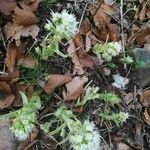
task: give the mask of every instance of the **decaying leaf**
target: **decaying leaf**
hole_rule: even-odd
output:
[[[20,58],[18,61],[18,65],[21,66],[28,68],[35,68],[38,64],[38,62],[34,59],[32,57],[27,56]]]
[[[136,148],[139,149],[143,149],[143,143],[144,145],[143,140],[142,126],[143,125],[140,124],[136,125],[136,126],[134,130],[134,143]]]
[[[144,107],[149,107],[150,105],[150,90],[145,90],[147,91],[144,91],[140,97],[140,101]]]
[[[14,9],[17,5],[17,4],[16,0],[0,0],[0,12],[1,12],[6,15],[10,15]]]
[[[1,81],[5,81],[8,82],[13,83],[17,81],[18,81],[20,74],[19,70],[15,69],[14,70],[12,73],[11,71],[7,69],[5,74],[0,75],[0,79]]]
[[[66,74],[66,75],[51,74],[49,77],[48,81],[47,82],[44,87],[45,92],[49,94],[55,90],[55,88],[56,88],[62,85],[71,81],[72,79],[72,77],[71,76]]]
[[[121,143],[117,143],[117,150],[131,150],[131,149],[127,144],[120,142]]]
[[[11,72],[13,72],[15,65],[17,57],[17,46],[13,43],[12,42],[8,44],[7,52],[5,61],[6,65]]]
[[[81,35],[86,35],[90,30],[90,26],[87,20],[83,20],[81,24],[80,29],[79,31]]]
[[[95,5],[93,7],[91,10],[91,14],[94,15],[93,18],[95,24],[99,29],[101,25],[104,25],[105,26],[109,24],[111,19],[112,14],[113,16],[114,11],[113,7],[111,5],[104,3],[103,3],[99,6],[98,11]],[[95,11],[96,9],[96,13]]]
[[[4,99],[0,99],[0,109],[8,108],[13,102],[15,100],[15,96],[12,94],[7,95]]]
[[[66,87],[67,91],[63,91],[63,99],[66,101],[75,100],[80,97],[83,93],[84,91],[84,87],[83,89],[84,84],[88,81],[88,78],[84,76],[85,77],[81,77],[77,76],[75,77],[74,77],[72,81],[66,84]]]
[[[127,105],[131,103],[133,101],[134,97],[134,93],[130,92],[129,93],[125,95],[123,99],[124,101]]]
[[[0,91],[6,93],[6,94],[10,94],[11,93],[11,89],[9,84],[3,81],[0,81]]]
[[[14,10],[13,19],[14,17],[14,23],[15,23],[19,26],[23,26],[21,25],[25,26],[28,26],[33,25],[37,23],[38,23],[38,19],[32,12],[25,10],[21,9],[18,7],[17,6]]]
[[[146,26],[142,27],[139,31],[137,37],[136,35],[136,40],[137,44],[143,46],[146,42],[150,42],[147,40],[149,40],[150,32],[150,27]]]
[[[25,10],[29,11],[34,12],[36,11],[39,5],[39,3],[43,0],[27,0],[29,1],[21,0],[23,1],[19,1],[19,5]]]
[[[145,119],[144,119],[146,123],[150,126],[150,110],[147,108],[145,108],[144,115]]]

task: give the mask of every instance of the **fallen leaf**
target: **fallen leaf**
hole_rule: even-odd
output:
[[[32,12],[22,9],[21,9],[18,7],[17,6],[14,10],[13,19],[14,19],[14,23],[15,23],[19,26],[23,26],[21,25],[25,26],[28,26],[33,25],[37,23],[38,23],[38,19]]]
[[[37,0],[22,0],[25,4],[29,5],[31,3],[35,2]]]
[[[15,100],[15,96],[12,94],[10,94],[6,96],[3,100],[1,98],[0,103],[0,109],[8,108],[13,102]]]
[[[150,110],[147,108],[145,108],[144,115],[145,118],[144,119],[146,123],[150,126]]]
[[[143,125],[140,124],[136,125],[136,126],[134,130],[134,144],[137,150],[138,149],[143,149],[143,144],[144,146],[143,139],[142,126]]]
[[[127,144],[123,143],[117,143],[117,150],[131,150],[131,149]]]
[[[119,41],[119,37],[120,37],[119,33],[119,29],[118,25],[114,24],[108,24],[109,33],[110,39],[112,42],[116,42]]]
[[[81,23],[80,30],[79,28],[79,33],[82,35],[86,35],[89,31],[90,30],[90,26],[87,20],[83,20]]]
[[[150,34],[150,27],[146,26],[145,26],[140,29],[136,38],[136,41],[138,45],[143,46],[146,42],[147,38]]]
[[[12,73],[10,70],[6,70],[6,73],[5,74],[1,74],[0,76],[0,80],[3,81],[4,81],[8,82],[13,83],[17,81],[18,81],[20,74],[19,70],[15,69],[14,70]]]
[[[123,101],[128,105],[132,102],[134,97],[134,93],[130,92],[123,97]]]
[[[90,30],[86,35],[86,44],[85,42],[86,46],[85,44],[86,48],[85,47],[87,53],[88,52],[89,52],[92,46],[92,32]]]
[[[113,74],[114,82],[111,84],[115,87],[121,89],[125,89],[127,84],[129,83],[129,79],[125,77],[123,77],[117,74],[115,74],[114,76]]]
[[[67,91],[63,91],[63,99],[66,101],[75,100],[80,97],[83,93],[84,92],[84,88],[83,87],[86,82],[88,82],[88,78],[84,76],[85,77],[81,77],[77,76],[75,77],[74,77],[72,81],[66,84],[66,87]]]
[[[11,40],[15,40],[17,46],[19,46],[21,43],[20,38],[21,40],[21,36],[24,37],[29,37],[30,35],[33,39],[37,39],[36,38],[38,34],[40,29],[39,28],[37,25],[32,25],[30,26],[25,27],[23,26],[19,26],[16,31],[14,36],[13,36]]]
[[[105,67],[103,67],[102,70],[105,76],[109,76],[111,72],[111,70],[109,68]]]
[[[141,12],[139,14],[139,18],[140,20],[144,20],[146,16],[146,5],[148,4],[144,3],[143,3]]]
[[[24,57],[23,57],[19,59],[17,64],[19,65],[17,66],[22,66],[28,68],[35,68],[38,64],[38,62],[31,57],[27,56],[26,56]]]
[[[102,3],[96,12],[97,13],[90,12],[95,15],[93,17],[93,19],[95,24],[99,29],[101,25],[107,26],[110,22],[111,20],[111,16],[113,15],[114,11],[113,7],[111,5],[104,3]],[[95,7],[97,6],[92,6]]]
[[[62,85],[71,81],[72,79],[72,77],[71,76],[66,74],[66,75],[51,74],[49,77],[48,81],[47,82],[44,87],[45,92],[49,94],[55,90],[55,88],[56,88]]]
[[[8,69],[12,72],[13,72],[16,62],[17,56],[17,46],[12,42],[8,44],[6,56],[5,63]]]
[[[3,81],[0,81],[0,91],[6,93],[6,94],[10,94],[11,93],[11,89],[9,84]]]
[[[17,5],[17,4],[16,0],[0,0],[0,12],[1,12],[6,15],[10,15],[14,9]]]
[[[140,101],[144,107],[149,107],[150,105],[150,90],[145,90],[147,91],[144,91],[140,97]]]

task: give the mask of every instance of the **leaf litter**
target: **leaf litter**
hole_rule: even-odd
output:
[[[143,135],[150,137],[147,133],[149,131],[148,126],[150,124],[149,99],[150,101],[149,89],[150,83],[148,69],[150,65],[145,56],[148,54],[150,39],[149,25],[147,21],[150,17],[149,0],[141,0],[137,3],[132,3],[135,8],[133,9],[129,2],[120,3],[110,1],[104,2],[99,1],[91,2],[83,1],[79,2],[71,1],[66,2],[68,8],[73,6],[85,9],[80,19],[79,27],[79,32],[66,43],[68,44],[58,43],[62,51],[68,53],[69,57],[67,59],[53,56],[46,61],[40,60],[35,51],[35,47],[46,37],[44,27],[46,19],[50,19],[50,12],[53,11],[53,6],[46,8],[41,0],[22,0],[18,1],[14,0],[0,0],[0,12],[3,17],[0,22],[3,22],[1,28],[3,32],[1,37],[7,40],[0,43],[0,50],[5,54],[1,64],[0,81],[0,94],[2,95],[0,101],[0,113],[7,114],[9,110],[20,109],[23,105],[19,91],[26,93],[27,97],[31,98],[34,93],[38,91],[42,98],[42,111],[48,107],[51,108],[50,113],[59,108],[62,103],[75,112],[82,118],[89,118],[98,125],[98,130],[102,131],[101,134],[106,144],[103,149],[111,148],[119,150],[136,148],[134,149],[147,149],[150,144],[148,140],[144,141],[145,137]],[[2,146],[6,149],[9,145],[15,145],[15,149],[30,149],[37,147],[40,149],[46,149],[50,145],[54,148],[65,149],[55,145],[60,140],[57,136],[55,140],[49,138],[39,129],[38,124],[32,131],[27,140],[16,145],[17,140],[12,139]],[[78,108],[74,107],[78,99],[82,99],[85,94],[86,90],[89,86],[99,86],[98,92],[113,92],[123,99],[118,105],[112,107],[105,103],[96,100],[88,103],[83,107]],[[106,44],[110,42],[121,42],[126,50],[124,56],[120,54],[109,63],[101,57],[97,57],[93,52],[93,47],[97,44]],[[102,120],[95,113],[96,111],[105,112],[116,112],[125,111],[129,113],[129,119],[120,127],[116,127],[115,124]],[[133,64],[122,64],[120,58],[130,55],[130,51],[134,56],[133,58],[144,61],[148,64],[140,68],[140,72],[136,67],[137,61]],[[65,6],[57,1],[52,4],[56,6],[56,10],[60,11]],[[140,86],[139,82],[134,74],[138,70],[139,77],[146,80]],[[31,83],[25,79],[22,80],[22,76],[26,77],[29,73],[35,82]],[[124,27],[121,21],[120,15],[131,24]],[[131,7],[131,15],[130,10],[121,14],[120,5],[126,8]],[[115,141],[113,135],[118,133],[122,137]],[[47,113],[42,116],[49,120]],[[136,91],[142,88],[141,95]],[[75,9],[71,9],[77,14],[80,13]],[[50,99],[50,103],[43,100],[45,99]],[[113,132],[112,128],[115,128],[116,132]],[[35,71],[38,66],[40,70]],[[2,132],[0,129],[0,134],[2,137]],[[68,149],[70,145],[65,145]],[[28,71],[23,72],[24,68]],[[136,22],[132,22],[134,18]],[[123,36],[125,39],[121,41]],[[132,118],[140,118],[135,120]],[[0,138],[0,143],[3,140]],[[146,90],[143,89],[147,86]],[[85,8],[85,2],[87,5]]]

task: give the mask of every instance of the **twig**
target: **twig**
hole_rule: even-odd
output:
[[[121,4],[120,7],[121,23],[121,39],[122,41],[121,40],[122,46],[122,51],[124,59],[125,57],[125,43],[123,33],[123,0],[121,0],[120,3]],[[125,63],[124,65],[124,69],[127,69],[127,67]]]

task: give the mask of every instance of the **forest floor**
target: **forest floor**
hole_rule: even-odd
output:
[[[20,92],[25,93],[29,99],[32,97],[33,93],[38,92],[42,105],[37,114],[37,121],[32,131],[26,140],[22,141],[17,140],[8,129],[13,120],[8,121],[0,118],[0,150],[57,150],[66,150],[70,149],[70,143],[66,142],[60,145],[58,143],[62,141],[62,137],[57,134],[49,138],[40,128],[40,124],[51,120],[50,114],[56,111],[62,104],[66,106],[68,110],[71,110],[82,123],[86,118],[94,123],[101,136],[101,150],[150,150],[150,54],[150,0],[97,0],[68,0],[64,1],[56,0],[0,0],[0,70],[0,116],[21,109],[23,105]],[[69,56],[66,58],[55,53],[44,61],[36,51],[38,47],[42,47],[42,43],[50,32],[45,29],[46,20],[51,20],[52,12],[61,12],[66,9],[70,14],[74,14],[78,22],[78,30],[74,36],[68,40],[66,39],[59,40],[59,48],[62,53]],[[117,43],[121,46],[121,51],[109,61],[103,57],[98,57],[98,55],[94,50],[94,46],[97,44],[103,45],[108,43]],[[108,101],[95,99],[88,101],[82,105],[87,87],[98,87],[98,93],[114,93],[119,99],[119,103],[115,103],[111,102],[111,96]],[[104,113],[114,114],[112,113],[125,112],[129,117],[122,123],[118,125],[115,121],[101,117],[99,114]],[[57,124],[54,124],[54,128],[57,128]],[[81,105],[77,105],[79,100]]]

